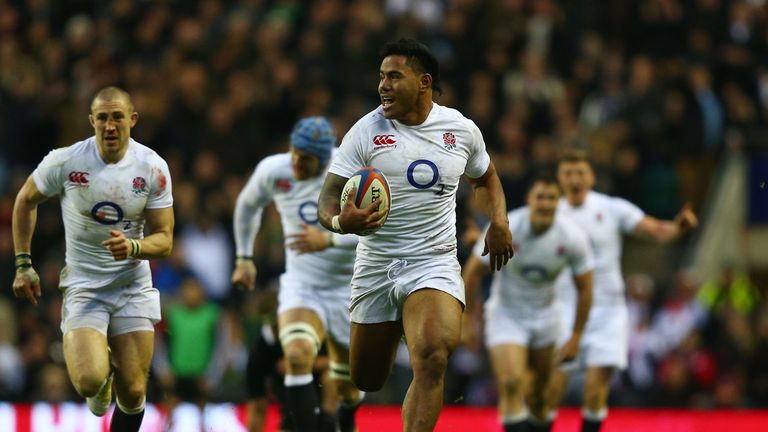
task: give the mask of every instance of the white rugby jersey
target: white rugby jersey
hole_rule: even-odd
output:
[[[352,277],[355,254],[356,236],[347,234],[342,241],[336,236],[338,246],[328,248],[318,252],[300,254],[286,246],[292,241],[287,235],[303,232],[302,224],[311,225],[324,230],[317,217],[318,199],[326,175],[321,175],[301,181],[295,179],[291,164],[291,152],[269,156],[260,162],[237,200],[234,225],[237,251],[238,255],[252,256],[253,243],[260,226],[262,209],[273,200],[280,215],[285,240],[286,272],[297,280],[309,285],[333,288],[348,285]]]
[[[143,239],[145,220],[145,209],[169,208],[173,205],[171,179],[167,164],[155,151],[131,139],[125,154],[119,162],[112,164],[105,163],[99,154],[95,136],[67,147],[53,150],[41,162],[31,176],[39,190],[44,196],[60,195],[63,221],[65,229],[67,271],[62,273],[61,286],[100,287],[122,277],[150,278],[149,261],[131,258],[121,261],[115,261],[111,254],[101,242],[110,238],[109,230],[122,230],[127,238]]]
[[[595,266],[593,288],[593,304],[603,304],[624,303],[624,282],[621,270],[621,255],[624,235],[632,232],[645,215],[638,207],[624,199],[610,196],[590,190],[582,205],[577,207],[571,206],[565,198],[561,198],[557,213],[568,217],[580,226],[588,236],[595,260]],[[558,283],[558,294],[566,301],[573,301],[575,296],[572,279],[565,274]]]
[[[527,206],[508,212],[510,230],[512,234],[515,256],[500,271],[494,274],[487,305],[498,306],[535,314],[537,310],[552,305],[555,295],[555,286],[558,277],[566,267],[571,270],[568,274],[582,275],[594,269],[594,261],[586,234],[575,223],[560,215],[556,216],[551,227],[545,232],[537,234],[533,231],[530,219],[530,210]],[[489,255],[481,256],[484,249],[484,236],[477,241],[472,253],[485,264],[489,265]]]
[[[372,235],[359,238],[358,256],[372,259],[409,258],[413,259],[456,254],[456,191],[463,173],[472,178],[482,177],[491,163],[481,133],[476,125],[456,110],[433,103],[432,108],[426,120],[420,125],[410,126],[385,118],[381,106],[360,119],[344,137],[338,153],[333,159],[329,172],[347,178],[363,166],[372,166],[381,170],[388,180],[391,195],[391,206],[387,221],[382,228]]]

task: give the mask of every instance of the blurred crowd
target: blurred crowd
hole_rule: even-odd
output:
[[[479,125],[502,179],[510,208],[522,205],[524,186],[532,173],[553,165],[564,150],[576,147],[589,150],[598,176],[598,190],[630,199],[651,215],[670,219],[685,201],[702,211],[719,156],[748,147],[764,135],[768,117],[768,3],[763,0],[399,0],[157,0],[0,1],[0,279],[7,286],[0,291],[0,400],[63,400],[76,398],[68,383],[62,359],[58,275],[64,260],[63,230],[57,205],[41,205],[32,251],[44,295],[38,308],[13,299],[10,287],[13,276],[11,214],[15,193],[49,149],[71,144],[93,134],[87,119],[91,98],[101,87],[117,84],[129,91],[140,117],[132,137],[156,150],[168,161],[172,174],[177,225],[174,253],[168,259],[152,263],[156,287],[161,289],[165,310],[151,380],[153,401],[163,401],[173,392],[218,400],[244,400],[243,376],[248,347],[270,316],[269,299],[283,266],[282,236],[276,212],[266,211],[256,250],[259,293],[243,293],[228,283],[234,257],[231,224],[235,199],[255,164],[266,155],[287,150],[287,135],[296,119],[308,115],[328,115],[340,136],[360,117],[377,106],[378,49],[384,42],[406,35],[428,43],[440,61],[444,92],[436,101],[459,109]],[[768,302],[743,269],[726,266],[717,280],[703,281],[681,268],[683,244],[676,245],[662,267],[627,276],[633,322],[630,368],[616,381],[615,404],[681,406],[768,406]],[[454,356],[448,381],[448,402],[491,405],[494,395],[483,351],[463,348]],[[472,231],[477,224],[465,190],[459,199],[460,229]],[[372,400],[399,403],[399,365],[390,387]],[[465,256],[470,245],[464,242],[459,254]],[[202,327],[184,328],[185,321]]]

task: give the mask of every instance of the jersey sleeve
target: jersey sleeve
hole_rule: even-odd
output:
[[[266,159],[259,163],[238,197],[234,213],[234,233],[237,256],[251,256],[256,235],[259,231],[263,209],[274,197],[275,187],[270,168],[270,159]]]
[[[632,203],[624,199],[614,197],[612,200],[612,207],[619,222],[619,226],[622,232],[626,234],[633,232],[637,225],[643,218],[645,214],[641,209]]]
[[[363,129],[356,124],[347,133],[344,137],[340,146],[333,159],[329,168],[329,172],[345,178],[349,178],[357,171],[368,164],[368,159],[365,148],[365,141],[363,138]]]
[[[594,270],[594,257],[586,234],[574,224],[570,230],[570,235],[571,241],[569,265],[573,275],[578,276],[582,275],[590,271]]]
[[[172,189],[172,185],[170,173],[167,163],[157,155],[153,163],[152,176],[150,183],[150,191],[147,203],[146,208],[151,209],[156,209],[172,207],[173,203]]]
[[[66,179],[66,175],[64,167],[66,160],[66,148],[62,148],[53,150],[46,155],[32,174],[33,181],[40,192],[45,196],[49,197],[62,193]]]
[[[469,147],[470,153],[465,170],[465,174],[471,178],[478,178],[485,174],[490,164],[490,157],[486,150],[485,143],[480,130],[473,122],[467,120],[470,124],[470,131],[472,138]]]

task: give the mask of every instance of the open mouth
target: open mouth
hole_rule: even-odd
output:
[[[382,105],[385,110],[390,109],[394,102],[394,99],[390,96],[385,96],[381,95],[381,101]]]
[[[118,137],[116,136],[105,136],[104,139],[105,142],[109,144],[116,144],[118,141]]]

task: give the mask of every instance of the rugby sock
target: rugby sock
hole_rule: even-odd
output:
[[[321,410],[318,397],[317,392],[312,382],[313,378],[312,374],[305,374],[303,375],[286,375],[284,380],[287,408],[293,419],[297,432],[313,432],[318,431],[319,427]]]
[[[144,400],[138,408],[124,408],[118,400],[111,420],[110,431],[113,432],[138,432],[140,428],[145,412],[145,404]]]
[[[358,408],[364,397],[364,392],[360,391],[360,395],[356,401],[351,403],[340,403],[337,409],[337,419],[340,432],[354,432],[356,423],[355,422],[355,415]]]
[[[501,421],[503,426],[504,432],[528,432],[528,414],[527,410],[517,414],[502,416]]]
[[[602,426],[604,420],[607,416],[607,409],[605,408],[595,412],[584,408],[582,411],[582,425],[581,432],[599,432]]]

